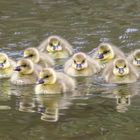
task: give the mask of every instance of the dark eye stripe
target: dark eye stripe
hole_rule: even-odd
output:
[[[48,75],[47,75],[43,78],[48,78],[50,76]]]
[[[103,53],[106,54],[110,52],[109,49],[108,51],[104,51]]]
[[[22,67],[26,67],[29,66],[25,64],[23,65],[22,66]]]
[[[6,63],[6,59],[5,58],[4,63]]]

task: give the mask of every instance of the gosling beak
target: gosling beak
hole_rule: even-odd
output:
[[[102,53],[101,53],[97,55],[98,60],[99,59],[103,59],[104,57]]]
[[[38,79],[36,83],[37,84],[43,84],[44,82],[45,81],[41,78],[42,79]]]
[[[79,71],[82,67],[82,65],[80,64],[76,64],[76,67]]]
[[[119,73],[122,74],[124,73],[124,69],[123,68],[119,68]]]
[[[20,66],[18,66],[14,68],[14,71],[21,71],[21,70]]]
[[[3,68],[4,64],[2,63],[0,63],[0,68]]]
[[[137,64],[140,65],[140,60],[137,60]]]

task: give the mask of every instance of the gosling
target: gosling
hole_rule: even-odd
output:
[[[15,85],[24,85],[35,84],[36,82],[37,77],[37,73],[34,68],[34,66],[31,60],[26,59],[22,59],[18,61],[17,64],[17,65],[14,69],[14,73],[12,75],[11,79],[11,83]]]
[[[140,49],[136,49],[138,50],[133,51],[128,57],[129,62],[132,64],[133,64],[133,65],[137,70],[140,74]]]
[[[40,72],[38,77],[39,79],[37,81],[37,85],[35,87],[35,93],[38,94],[58,94],[62,93],[69,92],[73,91],[75,88],[75,82],[72,78],[68,76],[63,73],[59,72],[55,72],[52,68],[46,68],[44,69]]]
[[[96,73],[98,73],[101,69],[100,65],[95,61],[84,53],[80,52],[75,54],[65,63],[64,68],[64,72],[69,75],[74,76],[91,76]]]
[[[116,59],[112,62],[107,65],[103,72],[103,77],[105,78],[106,82],[111,83],[121,84],[122,82],[122,84],[127,83],[131,83],[136,82],[139,77],[139,75],[134,67],[129,63],[128,62],[128,61],[123,58],[118,58]]]
[[[23,57],[31,60],[33,63],[38,65],[42,67],[42,68],[49,67],[53,66],[54,64],[54,60],[49,56],[45,54],[40,52],[35,48],[28,48],[24,50],[24,52]]]
[[[45,52],[51,56],[51,57],[55,59],[59,59],[66,58],[72,55],[73,53],[73,47],[64,39],[58,36],[51,36],[49,37],[40,44],[38,48],[41,52]]]
[[[13,72],[13,67],[17,64],[12,60],[4,53],[0,53],[0,79],[5,78],[10,78]]]
[[[115,59],[116,58],[121,57],[125,57],[124,53],[118,48],[111,44],[107,43],[103,43],[99,44],[99,46],[97,47],[97,51],[96,51],[94,55],[93,53],[93,58],[101,64],[103,68],[104,68],[107,63]]]

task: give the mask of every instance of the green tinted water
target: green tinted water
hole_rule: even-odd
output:
[[[101,82],[100,77],[96,76],[93,78],[79,78],[77,91],[73,95],[51,96],[34,96],[34,92],[33,87],[29,86],[21,87],[10,85],[8,80],[0,80],[0,140],[65,140],[127,140],[140,140],[140,82],[130,85],[122,85],[118,86],[105,84]],[[89,52],[101,42],[111,42],[115,44],[127,53],[132,50],[139,48],[140,42],[139,38],[140,34],[139,30],[140,28],[139,20],[140,14],[140,1],[136,0],[113,0],[111,1],[105,0],[100,1],[98,0],[26,0],[22,1],[16,0],[0,0],[0,51],[5,52],[15,59],[19,59],[24,49],[28,47],[38,46],[41,41],[50,35],[59,35],[65,38],[74,46],[75,50],[80,50],[85,52]]]

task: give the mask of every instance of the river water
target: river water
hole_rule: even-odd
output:
[[[11,86],[8,80],[0,80],[0,140],[81,140],[140,140],[140,83],[139,81],[133,84],[123,85],[111,85],[101,82],[100,74],[89,78],[77,78],[78,84],[76,93],[57,96],[34,96],[34,86]],[[6,53],[15,60],[20,58],[24,49],[28,47],[37,47],[41,41],[50,35],[60,35],[69,41],[74,47],[75,51],[82,51],[88,53],[100,43],[103,42],[110,42],[116,45],[126,53],[140,47],[140,30],[140,0],[85,0],[26,0],[22,1],[16,0],[0,0],[0,51]]]

